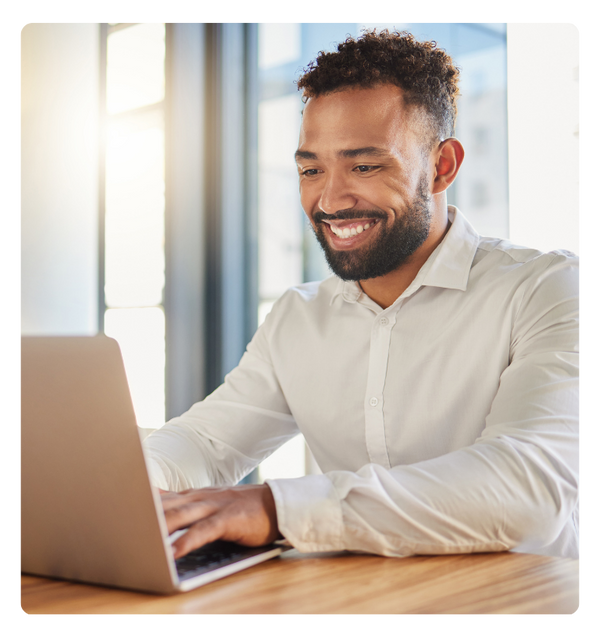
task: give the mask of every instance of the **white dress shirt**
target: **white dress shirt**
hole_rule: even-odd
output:
[[[384,311],[355,284],[334,277],[294,287],[282,296],[254,337],[240,363],[214,393],[144,440],[153,484],[172,490],[236,483],[278,447],[301,431],[324,474],[267,481],[275,498],[279,530],[300,551],[355,550],[393,556],[510,550],[576,557],[578,553],[578,258],[565,250],[545,253],[512,245],[508,241],[480,237],[457,209],[449,206],[450,230],[402,295]]]

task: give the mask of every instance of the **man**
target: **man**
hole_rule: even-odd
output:
[[[145,440],[152,480],[161,490],[169,531],[189,528],[173,545],[176,558],[218,537],[256,546],[284,537],[301,551],[356,550],[388,555],[516,550],[566,556],[578,556],[577,258],[561,250],[547,254],[479,236],[457,209],[447,206],[446,192],[458,173],[465,152],[454,134],[458,72],[449,57],[432,43],[417,43],[411,35],[383,32],[348,39],[333,53],[321,53],[298,83],[306,102],[296,156],[302,206],[336,276],[291,289],[277,303],[255,335],[239,365],[218,390]],[[230,488],[269,454],[298,432],[302,432],[324,474]]]

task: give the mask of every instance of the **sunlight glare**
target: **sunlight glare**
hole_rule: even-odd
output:
[[[112,33],[108,36],[107,55],[107,108],[109,115],[161,101],[164,97],[165,24],[138,24]]]

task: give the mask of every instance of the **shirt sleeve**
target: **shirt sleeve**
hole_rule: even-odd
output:
[[[145,439],[143,444],[151,483],[157,487],[174,491],[211,486],[236,484],[276,449],[300,432],[290,412],[273,369],[269,354],[268,341],[271,320],[270,315],[258,330],[237,367],[225,377],[224,383],[204,400],[195,404],[181,416],[173,419]]]
[[[472,445],[426,461],[386,469],[376,464],[368,464],[357,472],[333,471],[322,475],[268,481],[274,495],[281,533],[300,551],[354,550],[393,556],[513,550],[530,551],[553,544],[572,516],[578,500],[578,260],[558,252],[543,272],[527,280],[513,324],[510,362],[500,378],[498,390],[481,435]]]

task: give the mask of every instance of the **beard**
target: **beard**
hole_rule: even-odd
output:
[[[380,210],[360,210],[348,209],[339,211],[334,215],[328,215],[319,211],[313,216],[317,227],[310,225],[324,253],[327,263],[334,274],[345,281],[359,281],[383,276],[395,270],[407,262],[411,256],[425,241],[429,234],[431,222],[431,213],[429,209],[430,197],[428,193],[426,180],[424,176],[420,180],[415,198],[404,210],[402,214],[390,225],[388,217]],[[325,234],[323,219],[378,219],[379,233],[380,237],[364,246],[348,251],[335,250],[330,245]]]

